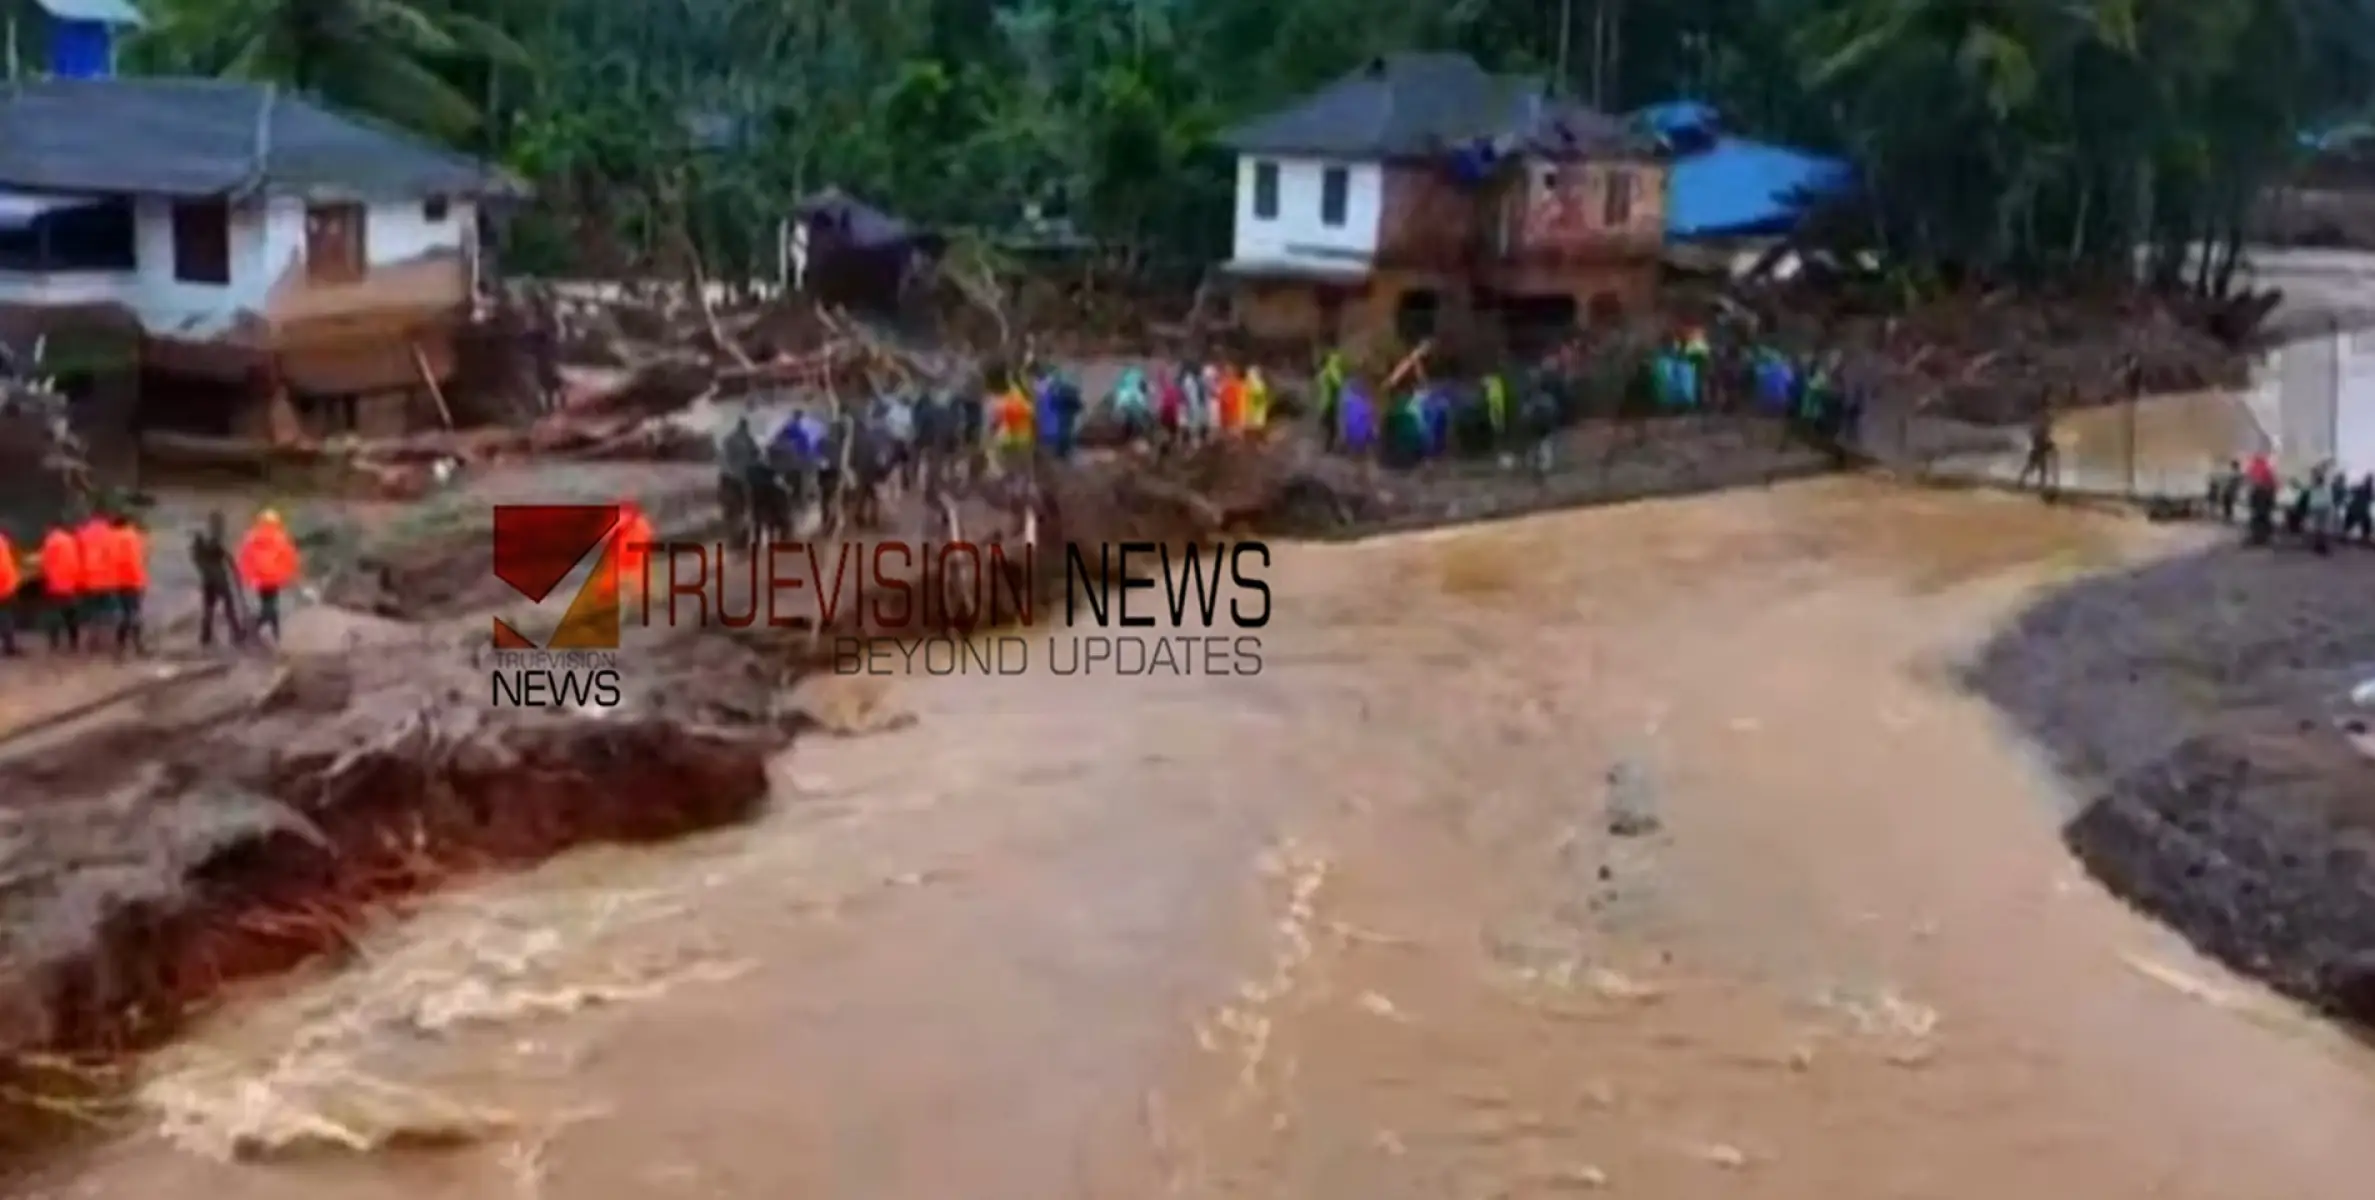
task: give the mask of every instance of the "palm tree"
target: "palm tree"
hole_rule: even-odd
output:
[[[137,60],[163,69],[285,83],[311,96],[446,137],[459,137],[479,126],[486,116],[482,104],[450,76],[462,70],[525,67],[529,56],[498,24],[454,10],[442,0],[161,0],[133,50]]]

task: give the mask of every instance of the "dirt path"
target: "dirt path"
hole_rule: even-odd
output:
[[[760,827],[654,853],[593,852],[435,904],[338,977],[277,986],[160,1063],[152,1097],[196,1147],[243,1112],[326,1116],[361,1131],[503,1124],[456,1151],[216,1165],[151,1136],[109,1146],[53,1185],[53,1194],[234,1198],[628,1197],[1540,1197],[1587,1189],[1670,1197],[2357,1196],[2374,1165],[2375,1074],[2362,1051],[2203,965],[2080,878],[2054,838],[2065,804],[1946,670],[2035,582],[2151,550],[2165,534],[1993,497],[1896,493],[1839,480],[1284,556],[1263,676],[1249,679],[955,678],[910,687],[921,725],[883,737],[805,744],[784,767],[780,812]]]

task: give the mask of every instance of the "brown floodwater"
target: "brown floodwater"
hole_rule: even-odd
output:
[[[919,724],[875,737],[805,741],[781,765],[781,804],[764,824],[654,851],[591,851],[448,898],[380,932],[361,966],[259,990],[155,1063],[145,1095],[154,1129],[102,1147],[44,1186],[47,1194],[329,1200],[460,1197],[1002,1198],[1240,1196],[1382,1200],[1610,1193],[1670,1197],[2359,1197],[2375,1171],[2375,1070],[2358,1046],[2206,964],[2086,882],[2056,840],[2070,800],[1950,677],[1953,663],[2035,586],[2169,548],[2180,535],[2004,497],[1900,492],[1866,481],[1831,481],[1332,548],[1282,549],[1258,678],[958,677],[902,685]],[[451,1145],[219,1159],[233,1144],[390,1139]]]

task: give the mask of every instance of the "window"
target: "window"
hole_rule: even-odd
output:
[[[34,272],[104,272],[132,270],[136,265],[133,213],[129,200],[109,200],[59,208],[41,213],[19,228],[0,232],[0,269]]]
[[[309,204],[305,217],[305,245],[307,277],[317,283],[343,283],[362,279],[368,261],[365,240],[365,213],[361,204]]]
[[[448,197],[437,195],[426,198],[422,206],[422,214],[424,222],[431,224],[443,223],[449,217],[450,203]]]
[[[173,266],[175,280],[182,282],[226,286],[230,281],[230,206],[225,200],[176,201],[172,207]]]
[[[1630,224],[1632,217],[1635,180],[1631,171],[1616,169],[1606,175],[1604,205],[1604,225],[1613,228],[1620,228]]]
[[[1346,223],[1347,215],[1349,184],[1349,173],[1345,167],[1329,167],[1323,171],[1320,210],[1321,222],[1328,227],[1341,227]]]
[[[1277,218],[1279,206],[1279,167],[1277,163],[1264,161],[1255,163],[1253,179],[1253,214],[1257,219],[1268,220]]]

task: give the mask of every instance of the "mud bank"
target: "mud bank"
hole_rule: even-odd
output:
[[[2354,554],[2330,558],[2222,547],[2074,586],[2029,610],[1987,646],[1968,678],[2050,752],[2086,798],[2063,835],[2070,848],[2113,892],[2176,929],[2208,954],[2330,1014],[2364,1025],[2375,1024],[2375,774],[2347,737],[2346,693],[2375,663],[2375,622],[2367,621],[2363,599],[2375,585],[2375,565]]]
[[[86,1092],[67,1107],[85,1117],[105,1108],[106,1063],[168,1037],[228,986],[345,950],[362,924],[413,896],[475,871],[536,862],[578,843],[653,841],[749,818],[766,801],[768,757],[790,739],[766,671],[742,669],[745,651],[705,638],[629,705],[597,714],[489,708],[466,654],[422,643],[310,659],[244,662],[227,672],[174,683],[53,730],[0,747],[0,1052],[9,1104],[0,1105],[0,1152],[14,1157],[54,1140],[57,1090]]]

